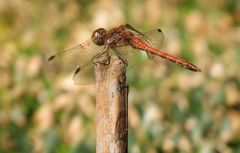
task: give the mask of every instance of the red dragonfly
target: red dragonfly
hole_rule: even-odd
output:
[[[145,51],[150,59],[152,58],[152,55],[156,55],[171,61],[189,70],[200,73],[201,69],[189,62],[185,60],[171,55],[160,50],[159,49],[163,41],[163,34],[161,29],[156,29],[149,32],[143,33],[137,30],[130,25],[126,24],[112,29],[108,31],[103,28],[99,28],[92,33],[91,39],[82,44],[76,46],[59,53],[54,54],[48,58],[48,63],[54,66],[57,71],[61,71],[62,69],[71,70],[75,69],[74,78],[81,71],[86,67],[90,65],[93,61],[101,56],[105,53],[113,52],[114,53],[123,60],[126,64],[128,61],[122,56],[122,52],[132,52],[135,50]],[[62,65],[62,67],[59,66]]]

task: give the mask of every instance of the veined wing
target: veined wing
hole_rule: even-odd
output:
[[[131,26],[132,25],[126,24],[125,26],[127,30],[129,30],[136,36],[140,38],[147,44],[153,47],[153,48],[160,49],[162,47],[164,40],[164,35],[161,29],[154,29],[150,31],[146,32],[141,32]],[[153,58],[153,57],[151,53],[146,52],[150,60],[151,59]]]
[[[164,40],[164,35],[161,29],[156,29],[146,32],[144,32],[142,38],[146,43],[151,45],[153,47],[157,49],[160,49],[162,47]],[[141,37],[141,36],[142,35],[138,36]]]
[[[47,69],[52,72],[57,73],[70,73],[70,72],[74,73],[74,82],[79,81],[78,76],[81,71],[92,64],[92,58],[97,55],[97,54],[103,50],[104,46],[99,46],[95,44],[92,40],[89,40],[84,43],[71,48],[65,50],[60,52],[55,53],[47,58]]]

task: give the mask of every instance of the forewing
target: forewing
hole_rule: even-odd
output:
[[[89,40],[84,43],[71,48],[63,51],[61,52],[54,53],[54,54],[48,57],[46,66],[49,71],[52,72],[59,74],[60,73],[70,73],[70,72],[74,74],[74,82],[79,81],[78,76],[82,71],[92,65],[92,58],[100,52],[105,47],[101,46],[97,46],[93,41]],[[92,74],[93,76],[95,75],[93,74]]]

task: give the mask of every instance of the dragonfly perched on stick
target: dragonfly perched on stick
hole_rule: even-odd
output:
[[[189,70],[200,73],[201,69],[189,62],[185,60],[171,55],[167,53],[160,50],[161,45],[163,41],[163,33],[161,29],[157,29],[144,33],[137,30],[130,25],[126,24],[109,30],[108,31],[103,28],[99,28],[92,33],[91,39],[83,43],[72,48],[66,50],[62,52],[56,53],[52,55],[48,58],[48,63],[54,66],[56,71],[61,71],[64,69],[71,70],[75,69],[74,75],[74,79],[77,78],[78,74],[83,70],[94,62],[98,61],[97,59],[104,55],[110,56],[112,53],[116,54],[126,65],[129,61],[123,56],[123,52],[126,53],[131,54],[132,52],[136,52],[136,50],[145,51],[147,54],[150,60],[154,55],[159,56],[170,61],[179,65]]]

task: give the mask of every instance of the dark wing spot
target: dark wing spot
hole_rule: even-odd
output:
[[[160,29],[156,29],[159,31],[157,32],[162,32],[162,30]]]
[[[57,56],[53,55],[49,57],[48,60],[49,61],[50,61],[56,58],[56,57]]]
[[[78,72],[82,69],[79,67],[75,70],[74,74],[76,75],[78,73],[80,73]]]

